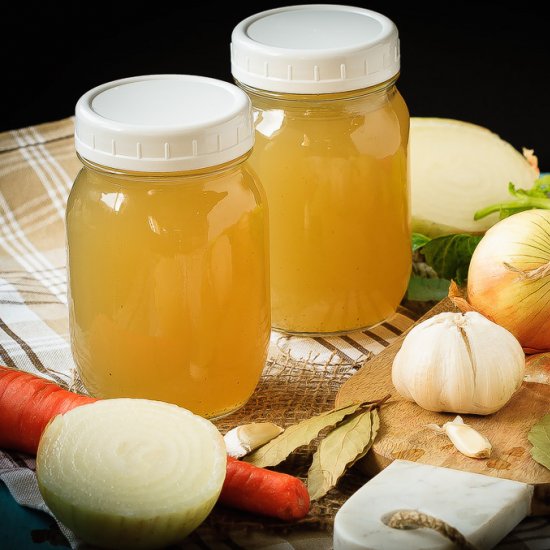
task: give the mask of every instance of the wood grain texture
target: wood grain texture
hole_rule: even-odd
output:
[[[391,371],[393,360],[405,336],[404,334],[393,344],[376,357],[366,362],[362,368],[340,388],[335,402],[338,407],[352,402],[379,399],[390,392],[392,397],[381,410],[381,428],[371,451],[361,466],[370,474],[377,473],[397,458],[525,482],[536,486],[532,512],[550,514],[550,471],[537,463],[530,456],[530,444],[527,439],[528,431],[542,416],[550,411],[550,386],[543,384],[524,383],[508,404],[498,412],[488,416],[462,415],[465,421],[486,436],[494,447],[490,459],[481,460],[468,458],[457,451],[446,436],[438,435],[426,425],[433,423],[440,425],[454,418],[456,414],[436,413],[425,410],[414,403],[403,399],[396,391],[391,381]],[[444,311],[458,311],[447,298],[437,305],[416,323]]]

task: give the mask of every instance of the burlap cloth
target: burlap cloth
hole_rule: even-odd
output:
[[[67,318],[64,213],[67,196],[80,164],[74,152],[72,119],[0,133],[0,363],[51,379],[65,387],[85,391],[76,373],[70,351]],[[369,330],[335,338],[290,338],[273,332],[266,367],[257,389],[249,402],[240,411],[215,422],[222,433],[235,426],[247,422],[272,421],[284,427],[315,414],[332,408],[338,389],[366,360],[380,352],[417,319],[421,312],[402,307],[391,319]],[[290,525],[217,506],[203,525],[182,544],[181,548],[254,548],[318,550],[331,548],[333,516],[345,500],[365,482],[365,477],[353,469],[343,477],[337,487],[318,502],[313,503],[310,514],[302,521]],[[0,478],[20,504],[48,511],[37,491],[33,458],[0,451]],[[525,520],[499,547],[504,548],[549,548],[545,541],[550,533],[548,520]],[[298,449],[279,469],[302,477],[306,474],[314,445]],[[72,547],[82,547],[70,532],[60,526]],[[0,513],[0,532],[6,533],[11,526],[3,525]]]

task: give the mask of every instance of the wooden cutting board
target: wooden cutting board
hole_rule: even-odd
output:
[[[379,399],[390,393],[391,397],[381,410],[381,428],[372,449],[361,465],[369,474],[377,473],[397,458],[520,481],[534,485],[533,514],[550,514],[550,471],[537,463],[530,456],[530,444],[527,439],[528,431],[543,415],[550,412],[550,386],[545,384],[524,383],[508,404],[498,412],[488,416],[463,415],[464,420],[486,436],[494,447],[490,459],[481,460],[468,458],[457,451],[446,436],[438,435],[426,425],[433,423],[440,425],[452,419],[457,415],[430,412],[398,395],[391,381],[392,362],[403,341],[405,334],[383,352],[369,361],[339,389],[335,406],[342,406],[353,402]],[[458,311],[447,298],[437,305],[416,323],[444,311]]]

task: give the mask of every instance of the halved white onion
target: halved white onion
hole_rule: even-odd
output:
[[[511,181],[519,188],[530,188],[539,174],[520,153],[494,133],[483,127],[457,120],[434,118],[416,118],[412,117],[410,132],[410,169],[413,230],[431,236],[453,233],[469,232],[482,233],[498,221],[498,213],[474,222],[474,212],[492,204],[510,201],[508,185]]]
[[[37,456],[37,474],[40,491],[54,515],[84,541],[105,548],[159,548],[182,540],[206,518],[218,498],[226,474],[226,450],[222,436],[211,422],[175,405],[142,399],[110,399],[79,407],[55,418],[46,429],[41,439]]]

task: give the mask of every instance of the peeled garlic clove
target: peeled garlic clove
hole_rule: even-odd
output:
[[[443,425],[443,429],[457,450],[466,456],[473,458],[487,458],[491,455],[492,447],[487,438],[470,426],[464,423],[461,417],[457,416],[454,420]]]
[[[264,423],[254,423],[242,425],[234,428],[225,434],[224,438],[228,455],[234,458],[240,458],[260,447],[274,438],[284,431],[281,427],[269,422]]]

